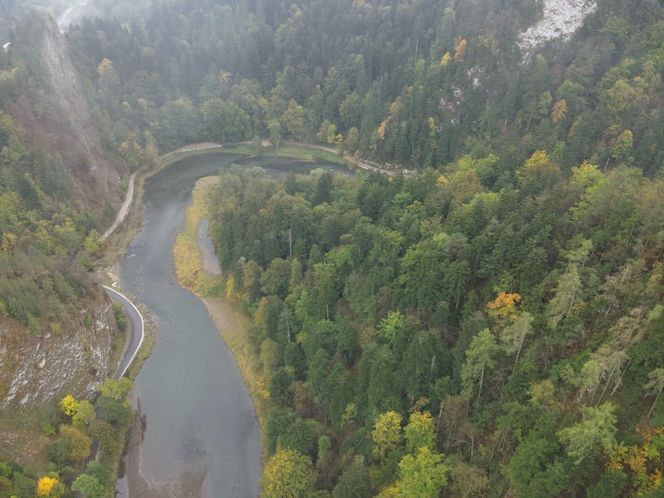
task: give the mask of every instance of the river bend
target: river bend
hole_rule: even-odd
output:
[[[212,153],[183,159],[146,181],[144,200],[145,208],[144,226],[131,243],[120,265],[122,287],[150,309],[157,322],[156,340],[152,354],[135,379],[134,393],[144,418],[142,439],[127,457],[129,496],[133,498],[184,496],[199,498],[255,498],[259,494],[261,439],[253,405],[233,357],[225,345],[200,299],[177,284],[173,272],[172,249],[176,235],[183,225],[185,210],[191,200],[191,191],[197,179],[211,175],[233,162],[262,166],[275,176],[291,170],[303,172],[315,167],[338,169],[337,165],[268,158],[249,160],[228,154]]]

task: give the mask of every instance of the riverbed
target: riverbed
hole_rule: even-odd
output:
[[[183,225],[185,210],[191,199],[191,191],[197,179],[214,174],[231,163],[237,163],[247,167],[259,165],[277,177],[289,171],[304,172],[316,167],[340,170],[339,165],[274,158],[247,159],[228,154],[212,153],[183,159],[149,179],[144,188],[144,226],[133,240],[120,264],[121,286],[150,309],[157,322],[156,341],[151,355],[135,379],[134,396],[142,415],[142,421],[134,428],[132,442],[125,463],[128,469],[125,483],[130,497],[253,498],[259,495],[261,439],[254,408],[233,357],[221,338],[201,300],[177,284],[173,271],[172,250],[176,235]]]

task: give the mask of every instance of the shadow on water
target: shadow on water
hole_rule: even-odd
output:
[[[125,462],[127,474],[119,483],[119,495],[135,498],[255,498],[259,494],[261,439],[253,405],[233,357],[221,339],[201,300],[178,285],[173,274],[172,249],[176,234],[183,226],[184,212],[191,199],[192,187],[199,178],[212,175],[233,163],[249,167],[259,166],[276,176],[292,171],[302,173],[318,167],[346,173],[345,167],[330,163],[298,161],[272,157],[245,158],[230,154],[215,153],[184,158],[146,181],[144,200],[145,206],[144,226],[131,243],[121,263],[122,286],[150,309],[157,321],[156,342],[152,353],[135,380],[134,396],[139,400],[141,413],[131,430]]]

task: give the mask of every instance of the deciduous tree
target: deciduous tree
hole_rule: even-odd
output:
[[[393,411],[389,411],[380,415],[376,421],[371,435],[374,445],[373,453],[376,458],[380,459],[393,450],[401,443],[401,427],[402,419],[401,415]]]
[[[310,459],[292,450],[278,450],[276,454],[270,459],[264,470],[262,484],[262,496],[266,498],[302,498],[311,496],[315,489],[315,474]]]

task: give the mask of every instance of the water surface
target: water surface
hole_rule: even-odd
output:
[[[157,321],[156,341],[152,354],[136,378],[134,392],[144,416],[144,430],[135,459],[128,459],[128,465],[136,467],[143,481],[152,488],[150,492],[129,480],[129,496],[133,498],[183,496],[206,498],[255,498],[259,492],[261,441],[253,405],[233,357],[216,330],[202,301],[178,285],[173,274],[172,249],[176,234],[183,226],[185,209],[190,202],[193,185],[197,179],[214,174],[229,163],[259,164],[275,175],[292,170],[300,172],[316,167],[339,169],[337,165],[286,160],[279,158],[243,159],[227,154],[215,153],[183,159],[146,181],[145,196],[145,219],[142,231],[136,235],[121,263],[122,286],[150,309]]]

